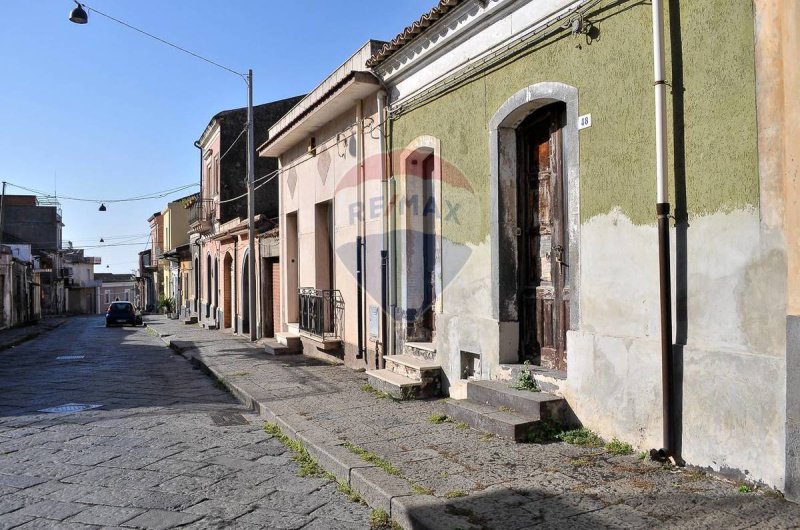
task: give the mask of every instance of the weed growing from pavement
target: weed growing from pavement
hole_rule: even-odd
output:
[[[403,530],[398,523],[391,519],[388,513],[382,509],[373,509],[370,515],[370,530]]]
[[[292,459],[299,464],[298,476],[304,477],[309,476],[322,477],[335,480],[332,474],[325,472],[313,458],[302,443],[293,439],[288,436],[274,423],[265,422],[263,429],[266,433],[272,435],[287,447],[293,454]]]
[[[467,493],[462,490],[448,490],[444,495],[444,497],[450,499],[463,497],[467,496]]]
[[[754,492],[752,488],[746,484],[741,484],[737,487],[737,491],[740,493],[749,493]]]
[[[396,476],[403,477],[401,472],[389,462],[378,455],[372,452],[366,450],[348,441],[344,443],[344,447],[353,453],[361,457],[362,459],[379,467],[388,473]]]
[[[526,390],[534,392],[540,392],[541,390],[538,385],[533,376],[530,361],[525,360],[523,369],[518,375],[516,381],[511,385],[513,389],[522,390]]]
[[[501,412],[512,412],[515,410],[510,407],[506,406],[501,406],[497,409]]]
[[[529,443],[547,443],[559,440],[562,433],[561,426],[555,421],[549,419],[545,419],[539,421],[525,436],[524,442]]]
[[[587,458],[574,458],[569,461],[570,465],[577,467],[586,467],[593,466],[594,462]]]
[[[428,421],[433,424],[440,424],[445,423],[449,421],[449,417],[447,415],[439,413],[433,413],[428,417]]]
[[[431,495],[435,492],[433,489],[422,486],[415,483],[411,485],[413,493],[417,495]]]
[[[470,426],[467,423],[463,422],[459,422],[454,426],[458,429],[466,429]]]
[[[361,385],[361,390],[365,392],[373,394],[376,397],[383,399],[390,399],[394,400],[394,398],[389,394],[380,390],[375,388],[368,384]]]
[[[344,481],[337,481],[337,490],[342,493],[346,495],[351,502],[354,502],[363,505],[367,505],[363,498]]]
[[[603,447],[603,440],[595,433],[585,428],[581,427],[581,428],[566,431],[556,436],[560,440],[570,444],[591,447]]]
[[[640,451],[637,456],[639,460],[644,460],[647,458],[648,454],[648,452],[646,451]]]
[[[633,447],[629,443],[621,441],[614,437],[610,442],[606,443],[605,446],[606,450],[612,454],[617,455],[628,455],[633,453]]]

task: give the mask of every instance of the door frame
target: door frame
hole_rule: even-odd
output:
[[[518,288],[517,183],[517,128],[528,115],[551,103],[561,102],[566,104],[564,125],[562,129],[562,156],[566,193],[564,198],[567,245],[564,261],[569,264],[570,313],[569,330],[580,329],[580,225],[578,111],[578,88],[558,82],[544,82],[531,85],[516,92],[496,111],[489,124],[490,138],[490,221],[492,317],[499,322],[499,363],[518,363],[519,331],[517,296]]]

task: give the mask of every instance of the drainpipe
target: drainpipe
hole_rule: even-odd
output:
[[[198,322],[202,322],[202,312],[200,306],[200,297],[199,295],[201,291],[199,283],[201,279],[201,267],[202,257],[200,237],[195,242],[198,249],[197,254],[197,261],[198,265],[193,280],[195,280],[195,287],[194,291],[195,301],[194,308],[198,317]],[[203,170],[203,150],[198,139],[193,145],[199,150],[200,162],[200,173],[201,171],[200,185],[199,202],[198,209],[202,211],[199,212],[202,216],[203,186],[202,172]]]
[[[663,435],[663,448],[656,452],[656,456],[663,458],[675,457],[674,450],[674,398],[672,354],[672,317],[670,257],[669,220],[670,206],[668,200],[666,156],[666,95],[664,75],[663,18],[662,0],[652,0],[655,111],[657,200],[656,205],[659,255],[661,337],[662,375]]]
[[[389,256],[388,239],[389,235],[388,202],[387,158],[386,139],[384,132],[384,118],[387,96],[386,91],[382,90],[377,93],[377,108],[380,149],[380,164],[382,191],[382,239],[381,262],[381,345],[382,351],[380,357],[376,357],[376,369],[381,369],[383,365],[383,357],[387,355],[388,299],[388,293],[389,277],[388,268],[390,260]]]
[[[363,117],[363,102],[359,100],[356,107],[357,137],[357,199],[360,203],[360,216],[356,241],[356,256],[357,302],[357,330],[358,334],[357,349],[358,347],[357,358],[365,358],[363,334],[364,328],[364,282],[364,267],[365,235],[364,210],[365,206],[364,157],[363,142],[364,138]]]

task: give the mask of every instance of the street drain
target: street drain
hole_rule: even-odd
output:
[[[74,360],[80,360],[85,358],[85,356],[83,355],[65,355],[63,356],[59,356],[55,359],[58,360],[63,360],[67,361]]]
[[[89,404],[70,403],[54,407],[42,409],[39,409],[38,412],[51,413],[72,413],[84,411],[101,407],[103,405],[95,404]]]
[[[210,414],[211,418],[216,426],[227,426],[246,425],[250,423],[242,414],[235,412],[222,412],[224,413]]]

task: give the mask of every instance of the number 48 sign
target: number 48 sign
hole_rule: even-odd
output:
[[[591,127],[592,122],[591,118],[591,114],[587,114],[578,117],[578,130],[586,128]]]

